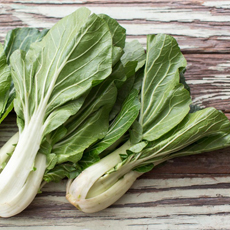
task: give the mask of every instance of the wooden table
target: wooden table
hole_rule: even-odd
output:
[[[12,218],[0,219],[1,230],[22,229],[62,229],[67,230],[78,229],[103,230],[112,229],[116,230],[123,229],[137,230],[150,229],[230,229],[230,148],[210,153],[171,160],[162,167],[155,169],[138,179],[125,196],[108,209],[94,214],[86,214],[82,213],[69,204],[65,198],[65,181],[59,184],[52,183],[46,186],[43,193],[38,195],[32,204],[22,213]],[[50,27],[60,18],[83,6],[89,7],[94,13],[105,13],[117,19],[127,30],[128,40],[138,39],[145,46],[147,33],[167,33],[173,35],[177,39],[188,62],[188,68],[186,74],[187,81],[190,85],[193,98],[196,103],[203,106],[213,106],[224,111],[230,119],[230,1],[192,1],[180,0],[176,1],[128,0],[86,0],[45,0],[1,0],[0,9],[0,40],[3,41],[7,31],[16,27],[26,26],[39,28]],[[4,143],[17,129],[15,123],[15,116],[13,112],[1,126],[0,131],[0,144]]]

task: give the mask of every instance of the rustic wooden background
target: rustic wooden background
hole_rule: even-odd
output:
[[[167,163],[163,167],[157,168],[142,176],[132,187],[125,196],[108,209],[95,214],[84,214],[72,207],[65,198],[65,181],[60,184],[50,184],[45,187],[43,193],[37,196],[33,203],[22,213],[12,218],[0,219],[1,230],[22,229],[57,229],[73,230],[88,229],[92,230],[123,229],[137,230],[150,229],[230,229],[230,148],[200,155],[174,159]],[[146,0],[65,0],[0,0],[0,41],[4,40],[6,33],[13,28],[26,26],[30,27],[45,28],[51,27],[57,20],[70,13],[81,6],[89,7],[94,13],[105,13],[117,19],[127,30],[128,40],[138,39],[144,46],[146,42],[146,34],[153,33],[167,33],[172,35],[177,39],[188,62],[188,68],[186,74],[187,81],[190,85],[194,101],[203,106],[213,106],[224,111],[230,119],[230,1],[202,1],[184,0],[172,1],[162,0],[158,1]],[[15,116],[13,112],[1,126],[0,131],[0,144],[4,143],[17,129],[15,123]]]

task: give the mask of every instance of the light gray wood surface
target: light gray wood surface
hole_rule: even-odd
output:
[[[68,230],[77,229],[103,230],[112,229],[129,229],[133,230],[156,229],[230,229],[230,148],[200,155],[175,159],[139,178],[126,195],[109,208],[98,213],[92,214],[86,214],[82,213],[69,204],[65,198],[65,181],[59,184],[51,183],[44,187],[43,193],[38,195],[30,206],[22,213],[12,218],[0,219],[0,229],[48,229]],[[117,19],[127,30],[128,40],[138,39],[145,47],[146,41],[146,34],[153,33],[167,33],[176,37],[188,62],[188,68],[186,74],[186,78],[191,87],[193,100],[201,106],[213,106],[224,111],[230,119],[230,1],[199,1],[187,0],[170,1],[112,0],[83,1],[63,0],[36,0],[32,1],[26,0],[0,0],[0,41],[4,40],[6,33],[13,28],[26,26],[41,28],[51,27],[57,20],[83,6],[89,7],[94,13],[105,13]],[[0,133],[0,146],[17,130],[15,122],[15,115],[12,113],[1,126]]]

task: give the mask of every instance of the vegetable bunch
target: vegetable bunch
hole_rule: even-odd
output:
[[[148,35],[146,55],[142,46],[136,41],[126,43],[125,29],[109,16],[92,14],[87,8],[81,8],[70,15],[62,19],[49,30],[40,31],[26,28],[13,30],[7,35],[4,47],[0,47],[0,82],[1,92],[0,100],[1,122],[14,106],[19,130],[0,150],[0,216],[5,217],[16,215],[28,206],[45,183],[52,181],[58,182],[65,177],[69,178],[67,186],[67,199],[75,206],[85,212],[95,212],[106,208],[122,196],[139,176],[171,158],[204,152],[226,147],[230,145],[230,122],[222,112],[212,108],[202,109],[192,104],[189,89],[184,77],[186,61],[173,37],[166,35]]]

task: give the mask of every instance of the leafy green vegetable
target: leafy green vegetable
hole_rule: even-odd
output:
[[[112,64],[112,38],[107,23],[102,19],[85,8],[81,8],[70,15],[64,18],[51,28],[42,41],[33,43],[27,52],[21,50],[17,50],[11,55],[10,59],[11,71],[16,93],[16,97],[14,101],[14,107],[17,114],[17,122],[19,129],[19,141],[9,161],[0,174],[0,216],[11,216],[23,210],[32,200],[37,192],[46,168],[46,159],[50,160],[53,155],[47,156],[38,152],[41,144],[46,142],[46,138],[52,132],[66,122],[69,117],[77,112],[81,107],[91,88],[101,82],[110,75]],[[34,183],[34,178],[37,182],[27,192],[27,187]],[[24,201],[20,203],[14,202],[20,199]],[[36,170],[32,170],[35,166]]]
[[[0,83],[1,92],[4,97],[1,97],[0,101],[1,107],[0,120],[0,124],[4,120],[13,108],[13,101],[15,97],[15,92],[14,85],[11,78],[10,73],[10,67],[5,62],[9,63],[9,58],[16,49],[21,49],[28,52],[29,47],[32,43],[36,41],[40,41],[45,34],[47,30],[43,30],[42,32],[34,28],[19,28],[9,31],[7,34],[3,49],[4,49],[4,54],[2,51],[2,46],[1,45],[2,64],[3,62],[2,69],[5,66],[9,73],[6,79]],[[18,134],[15,134],[0,150],[0,173],[6,165],[12,154],[15,148],[15,145],[18,141]],[[4,80],[4,72],[0,71],[1,79]]]
[[[230,146],[230,123],[226,116],[221,112],[213,108],[201,109],[191,105],[192,101],[186,84],[182,80],[181,74],[186,66],[186,61],[181,53],[176,40],[170,36],[161,34],[159,35],[149,35],[147,41],[147,49],[146,62],[143,77],[141,71],[135,81],[134,86],[139,89],[141,80],[143,79],[140,98],[141,104],[139,118],[133,124],[130,130],[130,139],[98,162],[85,169],[72,183],[71,180],[68,184],[66,197],[72,204],[84,212],[91,213],[104,209],[113,203],[122,196],[139,176],[156,166],[171,158],[204,152]],[[117,128],[117,133],[122,132],[122,123]],[[94,151],[100,151],[100,144]],[[115,144],[112,140],[110,145]]]
[[[113,72],[109,77],[109,79],[102,84],[97,86],[92,89],[83,104],[81,109],[64,124],[46,136],[46,140],[42,143],[39,152],[47,155],[47,169],[44,176],[44,180],[48,182],[53,181],[51,180],[57,181],[64,178],[67,174],[69,178],[74,168],[73,166],[69,167],[71,162],[75,164],[81,157],[85,149],[99,138],[103,138],[109,126],[108,115],[116,99],[117,93],[117,87],[120,87],[127,79],[124,72],[123,67],[119,60],[117,64],[113,62],[114,65]],[[113,48],[116,47],[122,48],[125,44],[125,30],[113,19],[105,15],[100,15],[101,18],[105,18],[111,34],[113,42]],[[67,161],[66,167],[62,167],[60,164]],[[122,38],[117,35],[118,31],[122,35]],[[121,48],[122,54],[124,52]],[[66,169],[65,173],[62,172]]]

